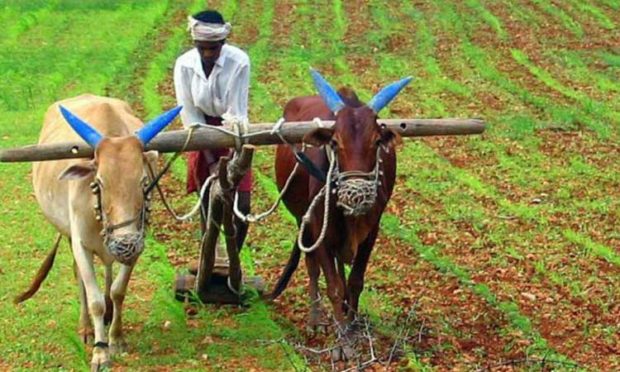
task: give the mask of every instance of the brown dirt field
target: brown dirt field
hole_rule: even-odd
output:
[[[431,330],[431,335],[420,343],[420,347],[433,355],[428,360],[447,368],[466,368],[468,359],[475,360],[474,354],[467,355],[475,349],[480,349],[490,357],[489,365],[499,360],[523,355],[523,348],[528,344],[527,339],[516,342],[522,347],[516,347],[512,354],[503,352],[504,346],[513,340],[502,340],[502,336],[495,333],[496,322],[505,323],[500,314],[468,291],[459,288],[458,282],[453,279],[448,279],[429,268],[428,264],[419,263],[415,274],[408,277],[419,278],[414,285],[411,278],[404,282],[391,282],[377,285],[369,284],[390,298],[392,302],[406,309],[416,298],[421,300],[419,315]],[[409,272],[415,264],[414,260],[415,254],[410,247],[399,245],[392,241],[382,239],[378,242],[373,262],[379,262],[379,266],[370,265],[368,283],[386,281],[381,279],[383,273],[388,271]],[[283,314],[299,328],[303,328],[307,312],[306,275],[298,272],[283,297],[275,303],[276,309]],[[446,333],[438,324],[447,320],[436,318],[448,313],[453,313],[456,308],[463,311],[451,324],[455,329]],[[270,283],[279,275],[280,267],[260,271]],[[368,66],[363,63],[351,63],[352,72],[364,76]],[[448,342],[458,350],[465,351],[465,356],[462,360],[453,349],[437,350],[443,342]],[[384,82],[375,81],[371,72],[367,81],[362,80],[365,88],[378,86]],[[313,345],[324,344],[328,340],[317,338],[306,340]],[[349,14],[349,25],[356,28],[360,21],[350,18],[356,16]],[[429,297],[435,290],[445,294],[438,299]],[[454,334],[469,335],[474,334],[480,337],[455,338]],[[475,319],[471,319],[471,314],[485,314]],[[356,55],[354,61],[364,61],[364,57],[358,60]],[[430,290],[427,295],[421,287]],[[454,291],[458,294],[459,298],[454,298]],[[299,270],[304,271],[302,263]],[[347,36],[355,32],[348,31]],[[361,11],[354,14],[365,14]]]
[[[530,341],[521,334],[503,334],[499,331],[509,325],[503,315],[459,284],[457,280],[437,271],[427,263],[421,261],[411,247],[396,239],[380,236],[368,272],[366,288],[395,307],[407,310],[416,304],[416,325],[424,330],[409,342],[422,361],[440,369],[467,370],[483,359],[483,367],[490,368],[502,360],[523,358]],[[538,279],[533,263],[543,258],[533,254],[527,260],[511,262],[513,266],[507,269],[492,267],[493,258],[503,253],[491,244],[484,250],[472,250],[471,246],[478,237],[471,226],[459,225],[457,229],[470,231],[456,236],[449,235],[455,228],[432,216],[432,212],[425,222],[437,227],[434,232],[426,231],[420,237],[425,244],[446,243],[444,253],[458,264],[470,269],[476,282],[486,283],[498,296],[498,300],[514,300],[554,348],[582,363],[600,368],[609,367],[595,355],[584,350],[583,345],[589,343],[605,357],[619,352],[612,342],[603,341],[595,335],[583,336],[577,325],[585,313],[590,324],[614,325],[619,316],[617,308],[602,312],[593,299],[608,296],[603,277],[589,284],[587,299],[574,297],[566,288]],[[517,45],[537,64],[546,62],[538,53],[540,35],[523,29],[519,23],[501,12],[501,6],[486,5],[503,21],[515,45],[498,42],[491,30],[483,27],[472,36],[474,42],[487,48],[499,49],[502,60],[507,62],[500,68],[529,89],[561,102],[570,103],[565,98],[540,82],[511,58],[509,48]],[[607,142],[592,148],[593,136],[576,137],[571,134],[546,131],[538,134],[542,139],[541,152],[552,159],[566,151],[582,154],[588,162],[604,169],[617,166],[612,159],[599,154],[618,150]],[[323,346],[332,342],[329,337],[312,335],[303,331],[308,308],[304,263],[300,267],[284,295],[273,304],[274,312],[280,314],[301,333],[308,346]],[[425,139],[427,144],[457,167],[472,170],[473,164],[482,169],[497,166],[498,160],[493,156],[469,155],[465,138]],[[276,4],[272,42],[276,48],[289,46],[291,29],[289,25],[308,20],[299,18],[294,1],[287,1]],[[368,24],[369,2],[358,4],[345,2],[348,26],[344,42],[346,46],[362,44]],[[359,77],[359,86],[374,92],[385,83],[375,72],[377,68],[377,60],[365,55],[353,53],[345,57],[354,75]],[[459,82],[460,73],[449,60],[459,56],[451,47],[459,39],[433,29],[436,39],[436,57],[447,77]],[[601,271],[617,276],[617,269],[588,258],[569,257],[577,262],[558,262],[547,270],[561,269],[564,264],[575,265],[584,276],[595,277]],[[513,202],[529,197],[527,191],[503,181],[501,174],[480,172],[476,176],[495,187]],[[194,245],[195,239],[189,225],[164,224],[157,239],[180,239],[180,245]],[[282,252],[256,268],[268,283],[274,283],[289,252]],[[478,91],[472,99],[472,104],[490,111],[501,111],[507,106],[504,97]],[[250,46],[257,38],[256,25],[250,24],[239,29],[237,43]],[[389,208],[390,213],[401,214],[398,206],[406,205],[404,186],[399,184]],[[565,32],[559,25],[547,24],[541,31],[545,39],[557,41]],[[397,33],[383,52],[395,53],[412,40]],[[264,85],[282,78],[268,72],[278,70],[277,62],[268,61],[266,71],[259,78]],[[181,198],[183,186],[179,181],[169,181],[166,191],[174,199]],[[395,114],[408,116],[416,112],[412,104],[396,104],[391,109]],[[186,265],[191,254],[169,254],[170,262],[181,267]],[[441,97],[449,108],[462,105],[462,97]],[[531,226],[517,222],[508,222],[518,232],[526,232]],[[507,151],[526,151],[507,141],[503,144]],[[261,234],[251,230],[249,240],[261,241]],[[541,235],[534,244],[544,247],[549,244]],[[172,91],[169,85],[163,85],[162,92],[170,95]],[[394,341],[393,335],[381,339],[387,345]],[[403,314],[389,313],[393,320],[401,319]],[[492,213],[497,207],[491,203],[485,208]],[[300,37],[305,46],[310,42],[303,33]],[[437,202],[435,212],[442,213],[443,206]],[[605,41],[593,40],[591,45],[601,45]],[[163,212],[159,211],[154,218],[163,219]],[[270,166],[260,171],[271,175]],[[536,296],[534,302],[522,292]],[[329,310],[329,304],[325,300],[324,307]],[[567,251],[575,247],[565,246]]]
[[[292,40],[286,37],[291,31],[290,26],[294,24],[295,20],[295,15],[297,8],[297,6],[294,1],[278,1],[275,10],[272,28],[273,28],[273,36],[271,41],[276,49],[284,48],[288,48],[292,46],[291,44]]]
[[[538,131],[537,136],[543,140],[539,148],[539,150],[551,159],[564,160],[568,158],[567,154],[578,155],[587,163],[601,170],[601,172],[608,171],[614,171],[620,169],[619,164],[617,160],[620,159],[620,146],[618,143],[602,141],[586,133],[580,132],[566,132],[545,130],[547,131]]]
[[[532,62],[543,67],[564,86],[578,92],[583,93],[595,100],[606,101],[609,97],[603,94],[599,94],[589,85],[585,83],[579,83],[567,76],[561,66],[556,63],[550,63],[549,57],[545,55],[554,50],[609,50],[620,45],[620,30],[603,30],[599,28],[598,24],[584,19],[579,22],[589,34],[583,39],[579,39],[564,30],[561,24],[553,23],[553,17],[544,18],[551,23],[542,25],[541,29],[532,28],[511,16],[505,7],[495,3],[490,3],[486,6],[503,24],[510,39],[503,43],[496,36],[494,40],[484,40],[483,46],[497,44],[501,49],[514,48],[519,49],[526,53]],[[496,35],[492,30],[487,30],[486,35],[491,39]]]
[[[511,266],[507,268],[498,268],[493,263],[493,258],[504,255],[502,248],[493,244],[487,244],[484,249],[471,249],[473,242],[478,238],[476,233],[454,232],[449,222],[433,217],[442,215],[442,205],[436,204],[437,210],[433,212],[425,212],[421,224],[433,226],[432,235],[421,234],[420,239],[426,244],[434,244],[439,242],[445,245],[442,252],[454,262],[472,272],[474,281],[487,284],[500,300],[511,300],[516,302],[523,313],[529,317],[554,348],[582,363],[604,369],[606,361],[617,352],[615,345],[620,341],[616,336],[607,342],[601,341],[599,334],[583,335],[575,325],[586,318],[591,327],[613,327],[617,322],[618,310],[602,311],[597,304],[599,300],[604,303],[613,303],[613,298],[609,298],[609,294],[599,297],[593,296],[575,297],[564,287],[558,286],[539,276],[533,264],[543,258],[533,253],[528,255],[527,260],[510,261]],[[604,294],[608,288],[613,288],[613,284],[608,282],[605,277],[600,277],[600,272],[609,272],[610,277],[616,277],[620,272],[618,268],[600,260],[595,260],[591,257],[579,257],[568,253],[564,259],[560,259],[555,267],[548,267],[549,272],[556,271],[566,265],[577,267],[581,277],[598,278],[588,284],[588,291]],[[545,247],[552,246],[544,235],[539,235],[533,243],[532,252],[543,252]],[[509,222],[515,235],[525,235],[532,227],[518,223]],[[592,343],[607,345],[595,354],[583,346]],[[523,293],[534,295],[537,300],[533,301]],[[573,250],[570,245],[565,247],[567,252]]]
[[[439,367],[458,368],[458,364],[450,366],[450,362],[454,363],[459,354],[464,354],[462,362],[480,361],[483,354],[484,366],[489,367],[503,360],[517,359],[523,356],[530,341],[521,334],[504,334],[500,330],[508,328],[508,321],[502,314],[471,292],[470,288],[462,287],[457,280],[439,272],[428,264],[421,261],[411,247],[397,240],[388,239],[388,244],[377,247],[373,261],[374,265],[369,265],[369,283],[373,279],[379,281],[384,272],[395,272],[396,281],[385,285],[382,289],[387,291],[391,302],[398,304],[404,298],[420,300],[418,313],[423,322],[438,326],[437,321],[449,323],[453,330],[439,332],[436,337],[427,341],[427,348],[433,350],[441,344],[443,340],[453,345],[458,353],[454,355],[432,354],[432,364]],[[390,203],[389,212],[399,215],[403,212],[395,207],[409,204],[405,195],[411,195],[411,190],[405,190],[401,187],[401,192],[397,191]],[[442,236],[429,234],[419,238],[426,244],[435,244]],[[428,326],[431,330],[440,331],[432,326]],[[406,217],[402,216],[400,221],[406,221]],[[459,368],[468,368],[466,363]]]

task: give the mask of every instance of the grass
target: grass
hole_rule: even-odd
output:
[[[207,355],[220,355],[219,363],[226,364],[228,360],[242,357],[242,353],[222,353],[222,348],[239,349],[236,343],[272,337],[280,338],[279,329],[270,319],[268,308],[263,304],[255,301],[250,311],[237,316],[243,326],[237,332],[228,332],[224,338],[228,341],[223,344],[212,345],[201,351],[199,342],[204,336],[206,330],[201,327],[188,328],[183,306],[171,297],[170,285],[174,282],[175,270],[168,261],[166,247],[150,238],[148,247],[134,276],[139,299],[128,297],[128,310],[126,314],[130,328],[142,324],[139,332],[129,332],[129,341],[133,348],[132,352],[145,357],[124,359],[117,361],[130,367],[166,365],[187,362],[191,365],[198,366],[205,362],[200,357],[200,353]],[[9,307],[4,309],[3,319],[19,318],[20,322],[4,328],[2,339],[14,339],[15,349],[7,348],[9,358],[15,366],[30,363],[35,366],[50,366],[55,365],[80,369],[85,367],[89,360],[89,351],[81,344],[74,329],[77,324],[77,299],[71,279],[69,255],[65,254],[58,259],[56,266],[63,268],[62,274],[52,275],[45,284],[47,288],[52,287],[52,293],[46,293],[44,288],[37,299],[19,308]],[[171,58],[178,53],[186,33],[180,26],[168,40],[162,51],[156,55],[148,66],[143,83],[143,103],[147,117],[162,111],[164,100],[171,97],[160,97],[155,89],[168,73]],[[52,328],[61,329],[52,336],[44,332],[41,338],[48,340],[45,344],[24,348],[19,336],[32,337],[38,333],[27,331],[33,327],[51,326],[38,322],[36,318],[51,318],[41,314],[41,310],[57,312],[61,307],[65,316],[56,318]],[[18,224],[4,226],[20,233],[2,232],[7,236],[33,236],[37,238],[35,250],[45,251],[53,235],[51,228],[38,217],[39,221],[46,229],[26,232]],[[83,58],[83,65],[73,66],[79,69],[94,68],[99,74],[108,76],[131,75],[130,71],[115,70],[117,66],[130,66],[125,62],[130,55],[119,55],[120,62],[100,61],[105,67],[89,65],[89,58]],[[17,191],[27,178],[27,164],[1,168],[10,182],[4,183],[3,187]],[[137,47],[140,37],[147,37],[150,25],[158,21],[166,8],[159,5],[151,10],[153,18],[145,18],[144,9],[136,9],[144,19],[143,35],[135,35],[138,40],[124,39],[129,44],[125,53],[135,52],[129,46]],[[264,358],[262,345],[258,344],[253,348],[245,347],[242,352],[258,357],[263,356],[258,364],[264,368],[275,368],[275,359]],[[5,212],[23,220],[33,220],[37,209],[30,199],[29,214],[20,217],[17,210],[5,209]],[[227,312],[200,318],[200,324],[210,323],[231,316]],[[48,296],[52,298],[69,298],[73,300],[45,308],[40,305],[49,303]],[[18,241],[8,243],[6,248],[15,246],[32,247],[33,242]],[[37,128],[33,127],[23,141],[31,142],[35,139]],[[23,267],[20,271],[33,272],[38,260],[31,260],[29,268]],[[282,354],[281,347],[277,345],[267,349],[275,349],[274,358]],[[38,310],[31,316],[16,315],[14,311],[26,312]],[[156,289],[144,297],[144,285]],[[92,16],[98,16],[105,25],[104,15],[92,10]],[[20,251],[14,250],[6,259],[10,261],[18,260],[12,255]],[[118,31],[117,25],[110,21],[110,29]],[[103,49],[102,41],[95,39],[99,48]],[[96,85],[89,81],[85,84],[96,89]],[[66,283],[61,288],[54,290],[58,283]],[[53,345],[58,349],[50,354],[49,349]],[[104,90],[105,81],[101,81],[100,92]],[[61,96],[68,92],[49,92]],[[62,81],[62,75],[54,75],[58,81]],[[7,300],[10,292],[5,292],[2,296]],[[165,322],[170,322],[170,327],[163,328]],[[73,58],[80,60],[78,56],[70,56],[73,64]],[[140,317],[134,311],[144,312]],[[21,288],[27,283],[19,281]],[[141,29],[135,23],[134,30]],[[4,143],[8,147],[16,143]],[[98,32],[105,33],[103,26]],[[110,43],[110,47],[121,47]],[[19,192],[26,196],[30,192]]]
[[[550,16],[559,20],[565,29],[574,34],[576,37],[581,38],[584,36],[584,32],[582,26],[577,22],[568,14],[562,9],[549,2],[541,0],[534,0],[534,3]]]
[[[617,114],[609,111],[609,108],[604,106],[569,88],[563,86],[548,73],[531,63],[526,55],[521,50],[513,50],[512,53],[514,60],[528,68],[530,72],[548,86],[568,97],[575,100],[581,104],[585,112],[598,118],[598,121],[589,121],[591,127],[601,138],[605,139],[610,137],[611,132],[614,132],[614,128],[604,124],[609,120],[613,123],[617,123],[619,119]]]
[[[574,7],[576,13],[586,16],[596,21],[600,27],[606,30],[612,30],[616,27],[614,23],[600,8],[593,4],[584,3],[576,0],[572,0],[567,3],[570,3],[572,7]]]
[[[3,53],[0,62],[7,74],[3,82],[1,112],[5,122],[0,129],[3,148],[35,142],[44,110],[56,99],[87,91],[101,94],[110,78],[127,63],[127,57],[166,8],[166,3],[137,7],[119,4],[123,9],[110,9],[107,2],[99,2],[101,9],[93,1],[80,12],[65,11],[70,2],[43,2],[36,4],[29,2],[29,9],[23,4],[13,4],[4,9],[8,12],[20,13],[22,17],[8,18],[7,25],[11,30],[18,30],[1,41]],[[3,341],[3,359],[15,368],[51,368],[84,369],[89,361],[88,353],[77,338],[78,303],[76,286],[73,281],[69,249],[63,244],[55,265],[44,287],[35,299],[21,306],[13,306],[10,302],[14,294],[25,287],[51,245],[54,233],[49,224],[45,222],[32,196],[29,178],[30,164],[0,166],[5,196],[1,214],[12,217],[0,226],[1,234],[4,238],[2,278],[12,286],[5,286],[0,293],[5,304],[0,311],[3,325],[0,337]],[[107,35],[130,21],[135,26],[123,33],[124,38],[111,43]],[[91,36],[88,43],[83,41],[84,29],[91,29]],[[98,27],[93,30],[89,18],[98,18]],[[37,21],[28,23],[30,16]],[[27,49],[24,45],[36,46]]]
[[[508,35],[504,29],[502,24],[500,20],[482,4],[477,0],[469,0],[465,3],[476,13],[479,14],[488,25],[492,28],[499,38],[499,39],[503,41],[508,39]]]

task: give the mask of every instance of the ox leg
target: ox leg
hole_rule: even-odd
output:
[[[80,242],[79,237],[72,239],[72,247],[74,258],[76,262],[81,279],[84,285],[88,304],[88,309],[91,316],[94,327],[95,335],[95,343],[93,349],[93,356],[91,360],[91,370],[97,371],[104,367],[109,366],[110,362],[107,340],[104,323],[105,303],[105,299],[97,285],[93,262],[93,256],[91,252],[86,251]]]
[[[351,359],[355,352],[352,341],[349,337],[348,326],[346,322],[344,309],[345,291],[345,285],[336,268],[335,258],[324,250],[317,252],[326,278],[328,295],[330,299],[337,324],[337,334],[339,341],[340,347],[336,348],[332,351],[332,359],[335,361]],[[325,247],[319,247],[320,250]]]
[[[344,285],[336,269],[334,258],[322,247],[319,247],[319,251],[316,252],[326,278],[328,296],[332,304],[335,318],[339,327],[345,326],[345,315],[344,317],[343,307],[345,295]]]
[[[73,270],[74,276],[78,284],[78,288],[80,304],[80,315],[79,320],[78,333],[84,344],[90,344],[94,338],[94,333],[90,319],[88,311],[87,301],[85,289],[84,284],[79,273],[76,261],[74,258],[73,263]],[[72,240],[73,239],[69,238],[69,243],[72,247]]]
[[[88,310],[88,306],[85,287],[78,270],[75,260],[73,266],[78,285],[80,304],[80,310],[79,327],[78,331],[81,338],[85,344],[90,344],[94,339],[94,330],[93,330]]]
[[[106,310],[104,316],[104,325],[108,325],[112,322],[113,314],[113,306],[110,294],[112,284],[113,280],[113,276],[112,265],[105,265],[105,296]]]
[[[347,315],[349,322],[353,322],[358,314],[359,298],[364,286],[364,277],[368,262],[378,234],[379,227],[378,226],[373,229],[365,240],[359,246],[349,278],[347,285],[350,297],[349,300],[349,306]]]
[[[345,266],[343,261],[337,257],[335,259],[340,280],[342,283],[346,283],[347,281],[346,282]],[[349,308],[350,298],[350,294],[349,289],[345,284],[344,288],[344,292],[343,311],[346,314]]]
[[[110,346],[110,354],[119,354],[125,351],[126,345],[123,334],[122,323],[122,308],[126,293],[127,288],[131,274],[135,265],[128,266],[122,264],[119,272],[111,287],[111,297],[113,304],[113,317],[109,332]]]
[[[320,273],[320,269],[317,252],[313,252],[306,255],[305,261],[309,278],[309,291],[311,303],[308,326],[311,331],[320,331],[319,327],[321,318],[320,299],[319,288],[318,284]]]

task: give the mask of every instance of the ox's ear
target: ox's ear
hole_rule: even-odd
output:
[[[76,180],[84,178],[91,175],[96,171],[96,167],[94,161],[89,161],[87,162],[83,162],[69,166],[62,172],[58,178],[60,180]]]
[[[402,144],[402,137],[396,132],[382,125],[381,129],[381,133],[379,142],[383,145],[387,146],[389,145],[398,146]]]
[[[328,143],[331,139],[333,135],[333,129],[322,128],[318,128],[306,134],[303,138],[303,143],[309,144],[314,146],[319,147]]]

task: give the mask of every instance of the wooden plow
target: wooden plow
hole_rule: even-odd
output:
[[[239,182],[250,167],[255,146],[273,145],[285,143],[296,144],[302,142],[304,135],[320,127],[329,128],[334,125],[334,121],[315,121],[302,122],[266,123],[250,124],[244,132],[239,125],[218,127],[201,126],[191,130],[176,130],[160,134],[147,145],[146,150],[154,150],[163,153],[219,148],[237,148],[233,158],[221,158],[217,170],[217,177],[209,191],[209,206],[211,217],[207,223],[207,228],[201,242],[199,265],[195,276],[178,276],[176,286],[177,299],[192,298],[189,294],[193,289],[200,300],[204,302],[238,303],[242,280],[242,273],[239,257],[239,249],[236,245],[233,217],[234,191]],[[485,123],[478,119],[379,119],[378,123],[394,131],[403,137],[413,137],[447,135],[470,135],[484,133]],[[0,149],[0,162],[22,162],[45,161],[78,158],[89,158],[93,156],[93,149],[84,142],[45,144],[8,149]],[[214,272],[217,240],[223,230],[229,263],[228,274],[217,278]]]

